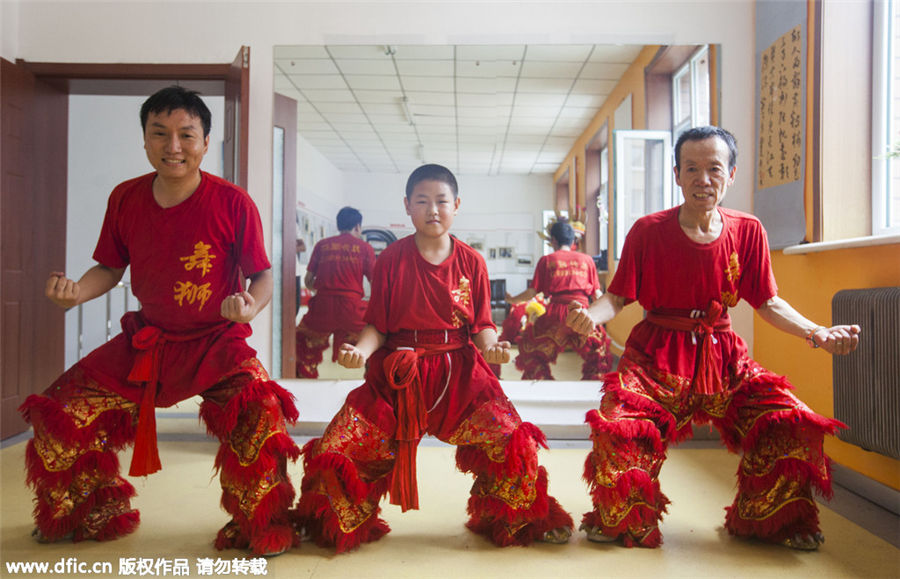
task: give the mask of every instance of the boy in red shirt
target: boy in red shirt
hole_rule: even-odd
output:
[[[201,394],[200,415],[222,444],[216,458],[223,491],[221,504],[233,519],[217,534],[216,548],[248,548],[256,555],[275,555],[297,542],[287,515],[295,493],[286,472],[286,459],[299,456],[299,450],[287,433],[284,421],[298,418],[291,395],[271,380],[245,340],[251,333],[249,322],[270,302],[273,282],[257,209],[245,191],[199,169],[209,141],[210,113],[198,94],[173,85],[152,95],[141,107],[144,147],[155,172],[124,182],[112,192],[94,256],[97,263],[76,282],[59,272],[50,275],[44,292],[55,304],[68,309],[101,295],[114,288],[130,265],[132,289],[142,308],[122,317],[123,332],[75,364],[40,395],[30,395],[20,409],[35,431],[26,451],[27,482],[35,489],[35,537],[39,542],[108,540],[133,532],[139,524],[139,513],[129,505],[135,488],[119,474],[117,451],[135,443],[130,476],[145,476],[161,469],[157,451],[154,410]]]
[[[390,491],[391,501],[405,510],[418,508],[415,463],[416,446],[425,433],[457,446],[457,467],[476,476],[468,506],[468,527],[499,545],[526,545],[536,540],[563,543],[569,539],[573,520],[548,493],[546,470],[537,464],[537,446],[546,446],[544,435],[533,424],[523,423],[487,365],[509,361],[508,342],[499,342],[490,315],[490,287],[483,258],[476,251],[451,236],[449,230],[459,206],[455,176],[441,165],[424,165],[413,172],[407,181],[405,205],[417,232],[385,248],[376,263],[366,322],[357,345],[342,344],[338,361],[347,368],[366,367],[366,383],[349,394],[346,401],[321,438],[310,441],[303,449],[305,474],[297,510],[300,524],[316,543],[343,552],[384,536],[390,528],[378,515],[380,498]]]
[[[586,254],[572,249],[575,238],[575,231],[568,222],[557,220],[550,229],[550,240],[554,252],[541,258],[537,264],[532,286],[517,296],[506,296],[511,304],[525,303],[540,293],[550,300],[547,311],[525,327],[517,341],[520,353],[516,358],[516,367],[523,372],[522,380],[553,380],[550,365],[556,362],[558,354],[568,348],[572,349],[583,359],[582,380],[598,380],[612,369],[613,357],[609,350],[610,342],[603,327],[598,326],[586,337],[568,328],[565,322],[569,304],[573,300],[586,307],[601,295],[597,270],[592,258]]]
[[[329,336],[333,333],[333,361],[337,360],[339,346],[343,343],[355,343],[365,323],[363,319],[367,304],[364,300],[363,277],[371,280],[375,257],[373,248],[362,239],[361,226],[362,214],[352,207],[344,207],[337,214],[337,226],[341,234],[324,239],[317,243],[313,251],[304,280],[306,287],[315,290],[316,294],[309,303],[309,309],[298,325],[296,335],[297,377],[314,379],[318,377],[317,365],[322,361],[324,351],[328,346]]]

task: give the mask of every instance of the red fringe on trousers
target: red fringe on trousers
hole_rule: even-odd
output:
[[[99,386],[76,366],[64,374],[41,395],[30,395],[19,410],[34,427],[34,437],[26,447],[27,482],[35,491],[34,521],[45,540],[54,541],[71,537],[75,540],[109,540],[133,532],[139,524],[139,513],[129,505],[136,491],[119,473],[119,462],[116,453],[133,443],[139,406]],[[216,461],[223,483],[222,506],[233,518],[215,541],[218,548],[245,547],[257,554],[276,553],[297,543],[287,512],[295,495],[286,471],[286,459],[296,459],[300,452],[286,432],[285,419],[294,422],[298,415],[291,396],[274,382],[243,372],[231,375],[214,388],[228,400],[220,404],[205,396],[200,412],[210,432],[222,442]],[[253,440],[265,441],[258,449]]]
[[[585,463],[584,478],[589,484],[594,510],[584,515],[583,524],[599,528],[604,535],[621,538],[626,546],[657,547],[663,542],[658,527],[669,501],[660,490],[658,476],[668,445],[690,437],[692,422],[713,424],[720,432],[728,449],[743,454],[737,476],[737,495],[732,505],[726,508],[725,528],[732,534],[777,543],[796,534],[811,535],[820,531],[813,493],[831,497],[830,464],[822,449],[824,436],[843,426],[840,422],[816,414],[794,396],[786,379],[766,371],[750,360],[743,383],[728,400],[727,393],[699,401],[690,394],[666,406],[648,397],[655,387],[639,370],[632,372],[626,359],[617,373],[607,375],[601,408],[587,413],[594,446]]]
[[[335,548],[338,553],[354,549],[363,543],[377,540],[390,531],[389,525],[379,517],[379,503],[390,487],[396,442],[346,405],[320,439],[311,440],[304,448],[304,477],[296,513],[299,525],[319,546]],[[475,478],[468,504],[468,528],[501,546],[530,544],[552,529],[573,526],[572,519],[548,493],[546,471],[537,465],[537,447],[546,445],[541,431],[529,423],[519,423],[518,427],[504,438],[502,452],[491,446],[460,444],[451,437],[445,441],[457,445],[457,466],[461,471],[473,473]],[[505,457],[502,461],[495,460],[498,455]]]

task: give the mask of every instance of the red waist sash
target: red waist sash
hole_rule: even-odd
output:
[[[397,426],[395,438],[398,442],[397,457],[393,468],[390,492],[390,503],[401,506],[402,512],[411,509],[418,509],[416,466],[417,445],[426,426],[427,416],[417,361],[419,357],[439,354],[463,348],[469,343],[468,330],[427,330],[423,331],[403,331],[389,335],[385,346],[394,351],[385,357],[383,364],[385,375],[390,386],[397,391]]]
[[[139,412],[138,422],[132,459],[129,472],[129,476],[145,476],[162,469],[158,452],[155,413],[155,401],[159,380],[162,349],[166,342],[183,342],[200,338],[221,329],[222,323],[193,332],[180,334],[168,333],[154,326],[145,326],[133,334],[131,340],[133,347],[137,352],[128,378],[129,382],[144,383],[144,390]]]
[[[646,320],[650,323],[666,329],[691,332],[694,343],[700,334],[699,354],[693,382],[695,394],[710,395],[720,391],[718,387],[721,383],[720,365],[711,345],[717,342],[714,333],[731,331],[730,319],[722,304],[714,301],[705,313],[698,310],[685,310],[661,309],[648,312]]]
[[[568,305],[571,301],[576,301],[584,305],[588,305],[590,301],[589,296],[587,293],[581,290],[574,290],[570,291],[561,291],[550,295],[550,301],[555,304]]]

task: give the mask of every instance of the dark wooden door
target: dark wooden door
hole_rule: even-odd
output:
[[[283,190],[282,195],[282,263],[272,265],[281,268],[281,344],[281,378],[296,378],[296,337],[295,330],[297,285],[296,280],[296,187],[297,161],[297,101],[276,93],[274,97],[273,125],[282,129],[284,137],[282,175]]]
[[[0,272],[0,411],[0,439],[26,431],[27,426],[16,410],[29,394],[42,391],[62,372],[64,364],[64,313],[43,296],[43,286],[51,270],[64,271],[65,257],[68,94],[37,79],[23,67],[2,59],[0,63],[0,140]]]

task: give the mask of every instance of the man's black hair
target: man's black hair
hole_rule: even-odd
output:
[[[426,164],[419,167],[412,172],[409,177],[406,186],[406,198],[410,199],[416,185],[423,181],[432,180],[445,183],[452,189],[454,200],[458,196],[458,187],[456,179],[453,173],[445,167],[437,164]]]
[[[211,113],[197,91],[188,90],[183,87],[173,85],[160,90],[149,97],[141,106],[140,115],[142,130],[146,132],[146,124],[150,113],[157,114],[165,113],[170,114],[176,110],[183,109],[189,114],[200,119],[203,127],[204,137],[209,135],[211,128]]]
[[[715,126],[704,126],[689,129],[680,135],[675,146],[675,167],[680,169],[680,154],[683,143],[687,141],[699,141],[714,137],[720,138],[728,147],[729,151],[729,172],[736,166],[737,154],[737,145],[735,137],[728,131],[722,128]]]
[[[575,240],[575,232],[571,225],[566,221],[558,220],[551,226],[550,233],[551,238],[556,241],[559,245],[561,247],[571,246]]]
[[[361,225],[362,221],[362,216],[361,212],[354,208],[349,206],[346,206],[339,210],[336,218],[338,230],[342,232],[353,230],[357,225]]]

